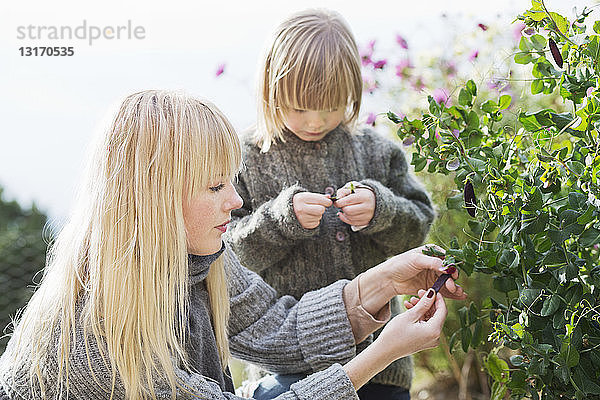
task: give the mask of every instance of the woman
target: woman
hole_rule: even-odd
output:
[[[389,313],[388,299],[399,293],[414,293],[431,285],[440,272],[442,260],[423,255],[419,248],[397,256],[377,266],[350,282],[343,280],[299,298],[280,297],[255,274],[242,267],[230,250],[224,248],[220,236],[225,232],[231,211],[242,205],[231,183],[241,165],[240,143],[228,120],[212,104],[177,93],[147,90],[125,98],[111,126],[99,140],[77,208],[55,243],[41,284],[27,306],[0,361],[0,388],[11,398],[139,399],[170,398],[233,399],[233,387],[226,367],[230,354],[283,373],[319,371],[292,386],[280,399],[337,399],[356,398],[356,389],[395,359],[436,344],[446,313],[443,298],[430,291],[409,311],[393,320],[370,347],[353,360],[356,345],[387,320]],[[449,279],[445,295],[463,299],[462,290]]]

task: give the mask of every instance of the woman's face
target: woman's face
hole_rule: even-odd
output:
[[[221,247],[221,236],[227,229],[227,225],[230,220],[230,211],[240,208],[243,203],[242,199],[237,193],[232,183],[228,181],[212,184],[201,192],[194,198],[188,199],[184,197],[183,214],[187,235],[187,239],[188,253],[198,255],[208,255],[216,253]]]

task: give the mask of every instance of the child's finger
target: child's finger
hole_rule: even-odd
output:
[[[349,225],[352,225],[352,223],[344,213],[340,212],[338,212],[337,215],[341,221]]]
[[[304,199],[303,199],[306,204],[311,204],[320,205],[324,207],[328,207],[332,205],[332,201],[329,197],[329,195],[326,195],[318,193],[305,193]]]
[[[321,205],[309,204],[305,204],[302,209],[302,212],[306,215],[315,217],[319,217],[322,216],[325,211],[326,207]]]

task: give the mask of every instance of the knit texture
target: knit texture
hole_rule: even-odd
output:
[[[319,141],[303,141],[291,133],[285,133],[285,142],[275,142],[265,154],[252,140],[252,131],[242,136],[245,167],[234,185],[244,201],[243,208],[233,211],[233,219],[226,237],[243,264],[259,274],[280,293],[300,298],[307,292],[344,278],[349,279],[392,256],[422,244],[434,218],[433,206],[427,193],[409,170],[405,156],[398,144],[367,129],[352,134],[340,126]],[[299,223],[293,210],[292,199],[296,193],[304,191],[319,193],[332,192],[353,180],[373,188],[376,199],[376,210],[367,228],[355,232],[337,217],[338,208],[331,207],[326,210],[318,228],[305,230]],[[410,357],[396,362],[374,378],[374,382],[409,388],[412,377],[412,363]]]
[[[277,400],[312,399],[358,399],[352,384],[339,363],[345,363],[355,356],[354,338],[341,293],[348,281],[341,281],[313,293],[309,293],[298,301],[289,296],[278,298],[274,289],[269,286],[256,274],[242,267],[233,253],[226,249],[224,254],[231,299],[231,317],[229,327],[231,352],[235,356],[284,373],[309,373],[316,370],[321,370],[299,382],[290,391],[278,396]],[[109,365],[100,356],[99,345],[92,337],[88,338],[89,347],[86,352],[81,327],[77,327],[76,343],[70,357],[69,399],[109,399],[111,395],[111,374]],[[209,376],[201,374],[204,366],[198,364],[201,357],[217,357],[210,352],[201,356],[194,355],[190,357],[191,371],[176,367],[175,371],[180,384],[176,392],[177,399],[242,399],[224,390],[217,371],[210,371]],[[11,353],[14,345],[12,338],[0,360],[0,385],[14,399],[41,399],[38,389],[31,392],[27,383],[27,367],[15,365]],[[44,366],[47,387],[55,389],[58,370],[56,351],[53,351]],[[171,399],[171,389],[165,381],[158,379],[154,382],[157,399]],[[125,391],[117,375],[112,399],[125,399]],[[190,323],[190,337],[204,336],[204,328]],[[198,279],[198,268],[191,268],[197,273],[189,278],[192,286],[204,285],[204,279]],[[206,312],[193,309],[199,304],[190,298],[190,314]],[[58,398],[57,390],[51,390],[48,399]],[[202,350],[216,344],[204,343]],[[193,264],[197,267],[201,260],[193,259]]]

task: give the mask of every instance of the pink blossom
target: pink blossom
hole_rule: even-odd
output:
[[[376,114],[372,112],[371,111],[368,115],[366,122],[366,124],[373,126],[375,126],[376,116]]]
[[[524,23],[520,22],[518,23],[516,23],[512,31],[514,40],[518,42],[520,40],[521,36],[521,32],[526,26]]]
[[[411,80],[411,85],[415,91],[421,91],[425,88],[425,84],[422,76],[417,76],[412,82]]]
[[[457,129],[453,129],[452,131],[452,135],[456,138],[458,139],[460,134],[460,131]]]
[[[451,78],[456,76],[457,70],[457,69],[456,65],[454,61],[450,60],[445,63],[446,71],[446,75]]]
[[[218,77],[224,73],[225,67],[226,66],[223,62],[222,64],[218,65],[217,69],[215,73],[215,76]]]
[[[408,49],[408,44],[407,42],[401,35],[397,34],[396,37],[396,41],[400,46],[400,47],[404,49]]]
[[[376,80],[373,79],[365,76],[363,76],[363,90],[364,90],[370,93],[373,93],[379,86]]]
[[[478,25],[477,26],[484,31],[488,30],[488,26],[482,23],[478,23]]]
[[[362,65],[365,66],[372,64],[373,62],[371,58],[374,52],[375,40],[371,40],[367,45],[360,50],[360,54]]]
[[[374,62],[373,67],[376,69],[383,69],[386,64],[387,64],[387,60],[383,59],[381,60],[377,60],[379,61]]]
[[[477,58],[479,53],[478,50],[475,50],[471,52],[469,56],[469,61],[473,62]]]
[[[438,88],[433,91],[432,96],[437,103],[440,104],[444,103],[444,104],[448,106],[450,97],[448,93],[445,89],[441,88]]]
[[[396,66],[396,76],[403,78],[406,78],[408,75],[408,70],[413,67],[411,64],[409,59],[402,59]]]

